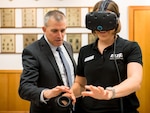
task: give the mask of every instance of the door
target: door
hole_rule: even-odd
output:
[[[149,108],[150,102],[150,58],[149,60],[150,56],[150,6],[130,6],[129,9],[129,39],[132,40],[137,41],[139,44],[142,50],[143,60],[143,79],[141,88],[137,93],[138,96],[140,101],[140,107],[139,109],[140,113],[149,113],[150,107]]]

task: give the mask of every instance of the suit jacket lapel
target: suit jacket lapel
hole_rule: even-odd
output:
[[[57,74],[61,80],[62,80],[59,70],[59,69],[56,62],[53,54],[48,44],[44,38],[44,36],[39,40],[40,42],[40,46],[42,50],[42,51],[47,57],[50,62],[53,66],[57,73]]]

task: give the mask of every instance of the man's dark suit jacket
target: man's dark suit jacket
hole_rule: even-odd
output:
[[[60,111],[55,102],[56,98],[53,98],[48,101],[47,104],[40,102],[40,95],[42,90],[46,88],[48,88],[50,89],[55,87],[59,85],[63,85],[63,82],[60,74],[59,69],[56,62],[50,47],[44,38],[44,36],[41,36],[43,37],[39,40],[35,41],[35,42],[24,49],[22,55],[23,71],[21,76],[19,90],[19,94],[21,98],[27,100],[31,101],[30,112],[31,113],[67,113],[67,111],[61,109]],[[73,58],[73,52],[72,47],[69,43],[65,42],[63,44],[67,51],[73,63],[74,69],[75,71],[76,69],[76,64]]]

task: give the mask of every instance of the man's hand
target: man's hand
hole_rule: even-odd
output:
[[[71,99],[72,100],[72,104],[75,104],[76,100],[76,98],[72,90],[70,90],[69,94],[68,92],[63,94],[63,96],[65,96]]]
[[[43,95],[45,99],[49,99],[57,96],[64,92],[65,93],[71,94],[72,93],[69,89],[69,87],[65,86],[56,86],[55,88],[51,89],[45,89],[43,93]]]

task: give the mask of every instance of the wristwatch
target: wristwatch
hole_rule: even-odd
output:
[[[112,97],[109,99],[113,99],[115,96],[115,89],[112,87],[106,87],[106,90],[111,91],[112,91]]]

